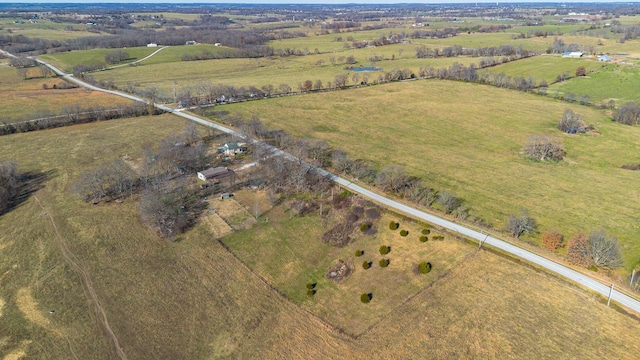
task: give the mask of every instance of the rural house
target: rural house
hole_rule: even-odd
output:
[[[235,142],[229,142],[218,148],[218,153],[224,154],[228,156],[232,156],[241,153],[245,152],[247,150],[246,145],[245,143],[238,143],[234,141]]]
[[[201,171],[197,173],[198,178],[203,181],[217,180],[231,176],[235,175],[234,171],[225,167],[217,167],[213,168],[209,168],[205,170]]]

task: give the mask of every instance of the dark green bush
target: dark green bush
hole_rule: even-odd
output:
[[[359,257],[363,255],[364,253],[364,251],[362,250],[356,250],[355,255],[357,257]]]
[[[386,245],[382,245],[381,247],[380,245],[379,251],[381,255],[385,255],[389,253],[390,251],[390,247]]]
[[[596,265],[591,265],[586,269],[596,272],[598,272],[599,269],[598,268]]]
[[[389,225],[390,230],[395,230],[399,228],[399,223],[392,221],[391,221]]]
[[[369,224],[365,223],[364,223],[362,224],[361,224],[360,228],[361,232],[365,232],[366,231],[370,228]]]
[[[428,240],[427,236],[420,236],[420,242],[427,242]]]
[[[432,266],[430,262],[422,262],[418,264],[418,266],[419,272],[422,274],[426,274],[430,272],[432,268]]]
[[[430,230],[425,228],[426,229],[422,229],[422,231],[421,231],[423,235],[428,235],[430,234]]]
[[[410,233],[406,230],[401,230],[400,233],[400,235],[404,237],[408,235]]]
[[[371,262],[367,261],[364,261],[362,265],[362,266],[365,270],[370,268],[371,266]]]
[[[387,267],[389,264],[390,263],[389,259],[381,259],[379,262],[379,266],[383,268]]]
[[[312,296],[316,294],[316,290],[312,289],[307,289],[307,294],[308,296]]]
[[[317,283],[313,282],[314,283],[307,283],[306,285],[307,289],[314,289],[316,287]]]
[[[368,293],[363,293],[360,298],[362,303],[366,303],[365,304],[370,302],[372,298],[372,294]]]

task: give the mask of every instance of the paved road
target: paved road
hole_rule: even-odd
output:
[[[612,300],[628,308],[640,313],[640,302],[618,291],[607,286],[592,278],[553,261],[511,244],[475,230],[411,207],[380,195],[327,171],[305,163],[308,166],[324,176],[350,190],[387,207],[437,225],[475,240],[482,244],[491,246],[546,269],[564,278],[579,284],[606,297],[611,293]],[[231,129],[202,119],[187,113],[180,112],[161,104],[153,104],[158,108],[184,118],[238,137],[255,144],[255,140],[247,139],[241,134]],[[75,78],[71,75],[65,74],[48,63],[38,60],[42,64],[49,67],[55,72],[69,80],[93,90],[105,92],[148,104],[147,100],[124,93],[99,88]],[[271,146],[261,144],[270,152],[275,155],[282,156],[293,161],[300,161],[291,155]]]

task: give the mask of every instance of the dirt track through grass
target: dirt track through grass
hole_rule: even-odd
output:
[[[63,256],[69,265],[71,265],[78,273],[82,278],[87,291],[97,310],[100,315],[98,318],[103,326],[107,334],[113,343],[115,347],[118,358],[122,360],[126,360],[126,355],[120,346],[117,338],[110,326],[105,311],[98,298],[89,274],[84,268],[81,263],[70,250],[66,240],[61,235],[50,212],[43,206],[38,197],[34,195],[34,200],[47,216],[56,234]]]

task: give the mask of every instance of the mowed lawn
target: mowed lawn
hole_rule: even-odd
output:
[[[559,229],[568,239],[579,232],[602,228],[618,236],[622,247],[627,269],[633,268],[640,258],[640,230],[636,225],[637,212],[640,208],[639,180],[636,172],[619,169],[621,165],[638,163],[637,150],[640,145],[640,129],[613,123],[603,112],[542,97],[488,86],[447,81],[429,80],[383,85],[360,89],[236,104],[225,106],[224,111],[262,118],[270,128],[284,129],[296,136],[326,139],[332,146],[343,149],[354,159],[363,158],[378,168],[391,164],[401,164],[412,175],[421,176],[433,189],[454,191],[471,210],[472,215],[479,215],[499,229],[504,227],[507,215],[527,208],[539,224],[539,230]],[[521,151],[529,134],[544,134],[558,136],[564,143],[567,154],[565,160],[557,164],[539,163],[525,159]],[[598,134],[564,135],[555,127],[566,108],[583,115],[587,123],[594,124]],[[527,239],[537,241],[539,233]]]

